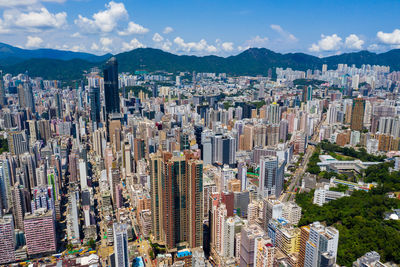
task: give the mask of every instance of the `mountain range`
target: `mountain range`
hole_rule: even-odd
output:
[[[277,67],[290,68],[297,70],[320,69],[323,64],[327,64],[329,69],[334,69],[341,63],[350,65],[354,64],[359,67],[364,64],[390,66],[392,70],[400,70],[400,49],[396,49],[380,54],[364,51],[349,53],[321,58],[302,53],[291,53],[283,54],[274,52],[265,48],[250,48],[237,55],[227,57],[211,56],[200,56],[177,55],[153,48],[139,48],[134,50],[114,55],[118,59],[120,72],[133,72],[138,70],[176,72],[181,71],[212,72],[236,75],[266,75],[269,68],[273,69]],[[93,67],[100,67],[113,55],[107,54],[100,56],[87,53],[47,49],[27,50],[0,43],[0,67],[5,73],[18,74],[27,71],[34,77],[40,76],[46,79],[71,80],[82,79],[82,73]]]

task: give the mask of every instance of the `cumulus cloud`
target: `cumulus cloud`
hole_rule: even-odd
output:
[[[92,43],[91,48],[91,50],[98,51],[100,50],[100,48],[96,43]]]
[[[0,34],[2,34],[9,33],[10,31],[10,29],[5,25],[3,20],[0,18]]]
[[[109,38],[105,37],[103,37],[100,39],[100,43],[103,47],[107,47],[110,46],[113,42],[113,40]]]
[[[72,34],[71,37],[76,38],[80,38],[83,36],[78,32],[76,32]]]
[[[96,51],[106,52],[110,52],[112,51],[110,47],[112,45],[113,41],[111,38],[105,37],[103,37],[99,39],[99,44],[93,42],[91,46],[91,50]]]
[[[360,50],[362,49],[364,44],[364,40],[360,39],[358,36],[354,34],[350,34],[345,40],[345,47],[349,49],[356,50]]]
[[[78,18],[73,22],[85,31],[91,33],[100,32],[98,31],[107,33],[112,31],[117,27],[118,21],[124,18],[128,18],[128,13],[123,3],[117,3],[112,1],[105,5],[106,9],[97,13],[93,14],[92,19],[79,15]]]
[[[269,26],[275,31],[282,37],[286,40],[284,41],[296,42],[299,40],[292,34],[291,33],[284,30],[282,28],[280,25],[272,24]]]
[[[174,42],[178,47],[179,50],[186,52],[206,52],[213,53],[218,51],[218,49],[213,45],[209,45],[206,40],[202,39],[198,42],[185,42],[183,38],[179,37],[174,38]]]
[[[382,44],[395,45],[400,45],[400,31],[399,29],[395,29],[393,32],[389,33],[385,33],[381,31],[380,30],[377,34],[377,36],[380,42],[384,43]]]
[[[372,44],[370,44],[367,48],[368,51],[375,52],[380,52],[384,50],[385,48],[384,46],[374,43]]]
[[[148,32],[150,30],[140,25],[135,23],[131,21],[131,22],[128,23],[128,27],[127,29],[123,31],[119,31],[118,34],[122,36],[132,35],[133,34],[144,34]]]
[[[162,43],[161,49],[165,51],[170,51],[171,49],[172,43],[168,40],[166,40],[166,41]]]
[[[223,50],[229,52],[234,50],[234,44],[231,42],[225,42],[221,44],[222,51]]]
[[[166,27],[165,28],[163,31],[164,34],[168,34],[172,32],[173,32],[174,29],[172,27],[168,26]]]
[[[122,44],[122,51],[128,51],[133,50],[139,48],[145,48],[145,45],[140,42],[140,41],[135,38],[128,42],[130,43],[124,42]]]
[[[251,39],[246,41],[244,46],[239,46],[238,48],[239,50],[243,50],[247,49],[251,47],[262,47],[266,46],[269,40],[267,37],[261,37],[257,35],[257,36]]]
[[[16,10],[6,10],[3,15],[4,19],[4,23],[12,27],[12,26],[20,28],[28,29],[33,30],[42,30],[54,28],[61,28],[67,24],[67,13],[65,12],[55,13],[51,13],[44,7],[37,11],[32,11],[27,13],[23,13]]]
[[[158,43],[163,41],[164,39],[159,33],[155,33],[153,36],[152,41],[153,39],[153,41]]]
[[[86,51],[86,47],[83,45],[74,45],[71,47],[71,51],[76,52],[81,52]]]
[[[40,47],[40,46],[43,42],[43,40],[39,37],[32,36],[28,36],[27,38],[27,42],[25,46],[28,48],[35,48]]]
[[[0,6],[6,7],[23,6],[31,5],[37,3],[37,0],[4,0],[0,0]]]
[[[314,52],[331,51],[335,51],[339,49],[342,45],[342,38],[335,34],[328,36],[326,36],[322,34],[321,36],[321,40],[318,41],[318,43],[314,43],[309,49],[309,51]]]

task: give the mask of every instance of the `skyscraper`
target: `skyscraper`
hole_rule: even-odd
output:
[[[91,88],[89,92],[90,104],[90,118],[92,122],[92,124],[98,126],[98,124],[100,121],[100,112],[101,108],[100,99],[100,88],[96,87],[95,88]]]
[[[172,153],[163,151],[158,151],[157,153],[150,156],[152,208],[153,234],[156,240],[165,242],[168,248],[175,248],[178,243],[183,242],[187,242],[191,248],[202,246],[203,242],[203,199],[202,194],[203,172],[203,163],[199,160],[200,156],[198,151],[194,152],[193,151],[177,152]]]
[[[127,227],[126,224],[125,224],[114,223],[113,226],[114,244],[115,262],[115,266],[122,267],[129,267],[128,243]]]
[[[353,103],[351,117],[351,130],[361,131],[363,128],[363,124],[365,105],[365,101],[363,98],[359,97],[355,99],[354,98]]]
[[[280,107],[276,102],[274,102],[269,106],[268,119],[269,123],[273,124],[277,124],[279,123],[281,118]]]
[[[57,118],[61,119],[63,116],[63,111],[62,100],[61,96],[59,92],[58,91],[55,95],[55,99],[56,113]]]
[[[285,163],[284,162],[280,164],[277,157],[273,156],[263,156],[260,160],[260,165],[259,188],[259,195],[262,197],[274,195],[278,198],[280,195],[283,188],[284,171],[284,167]]]
[[[24,221],[24,228],[25,232],[28,255],[34,255],[43,253],[54,252],[56,251],[56,240],[55,221],[53,213],[53,210],[47,210],[43,208],[37,210],[32,214],[26,214]]]
[[[30,82],[26,82],[24,85],[24,93],[25,107],[29,109],[32,113],[35,113],[35,101],[32,89],[32,86],[28,83]]]
[[[0,264],[4,264],[12,262],[16,261],[15,260],[15,245],[16,247],[15,241],[14,228],[13,219],[12,215],[6,215],[2,217],[0,217]]]
[[[322,254],[323,254],[326,259],[327,257],[336,259],[338,244],[339,235],[339,231],[333,227],[325,227],[318,222],[314,222],[314,223],[310,225],[309,239],[306,243],[304,263],[304,267],[316,267],[321,265]]]
[[[3,73],[4,72],[0,71],[0,107],[3,107],[6,103],[5,91],[3,77]]]
[[[120,104],[118,82],[118,63],[116,58],[112,57],[111,59],[107,61],[103,71],[104,75],[104,83],[105,103],[106,111],[107,115],[114,113],[120,113]]]
[[[22,132],[10,132],[8,136],[8,144],[10,151],[13,155],[18,155],[28,152],[28,141],[25,132],[21,131]]]

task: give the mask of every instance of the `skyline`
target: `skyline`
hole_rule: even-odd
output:
[[[361,1],[326,3],[328,1],[286,1],[282,3],[274,3],[259,1],[244,3],[237,1],[192,1],[188,3],[179,0],[172,3],[166,3],[158,1],[105,1],[83,0],[17,0],[10,3],[4,0],[0,0],[0,41],[26,49],[47,48],[102,54],[109,53],[115,54],[141,47],[151,47],[178,54],[209,55],[227,56],[237,54],[250,47],[264,47],[280,53],[295,52],[302,52],[318,56],[324,56],[363,50],[381,53],[400,46],[400,27],[395,23],[396,7],[400,7],[400,3],[393,1],[372,2],[367,5]]]

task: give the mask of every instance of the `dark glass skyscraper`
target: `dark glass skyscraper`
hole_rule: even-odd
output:
[[[89,92],[90,104],[90,118],[93,124],[94,123],[96,122],[98,124],[100,121],[100,111],[101,107],[100,102],[100,89],[98,88],[91,88]]]
[[[118,63],[116,58],[112,57],[105,65],[104,70],[104,81],[105,101],[106,113],[109,114],[116,113],[120,113],[120,109],[118,81]]]

